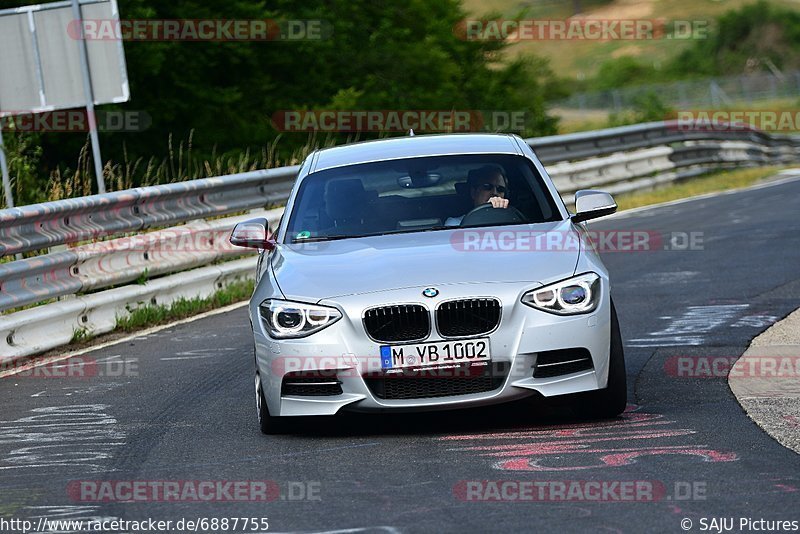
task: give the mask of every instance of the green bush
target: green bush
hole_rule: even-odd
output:
[[[618,58],[606,61],[600,66],[597,74],[591,84],[591,90],[609,90],[629,85],[636,85],[653,82],[658,76],[658,74],[654,67],[642,63],[633,57],[627,56],[623,56]]]
[[[744,6],[738,10],[728,12],[719,17],[707,39],[697,40],[692,47],[680,54],[668,64],[667,70],[675,76],[706,76],[732,74],[739,74],[747,70],[767,70],[769,61],[782,70],[800,69],[800,12],[761,0],[756,3]]]
[[[654,91],[647,91],[636,96],[633,101],[633,106],[631,110],[610,114],[609,118],[608,125],[612,127],[645,122],[664,120],[675,113],[674,109],[666,105]]]
[[[745,72],[768,71],[773,65],[782,70],[800,69],[800,12],[762,0],[725,13],[716,19],[710,26],[707,38],[695,40],[691,46],[668,61],[661,70],[627,55],[606,61],[599,67],[597,75],[586,84],[585,90],[604,90],[680,79],[741,74]]]
[[[15,205],[22,205],[46,201],[46,174],[41,167],[42,148],[39,142],[39,135],[14,130],[13,119],[0,119],[0,125],[3,129],[3,137],[5,152],[11,179],[13,197]],[[5,194],[0,194],[0,207],[5,207]]]

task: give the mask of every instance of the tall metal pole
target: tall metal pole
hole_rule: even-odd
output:
[[[102,170],[102,164],[94,105],[94,99],[90,73],[88,55],[84,33],[81,9],[80,10],[79,0],[72,0],[72,9],[74,21],[77,21],[80,29],[78,41],[79,53],[81,66],[88,119],[95,171],[98,188],[98,192],[103,195],[106,191]]]
[[[2,179],[6,202],[6,206],[10,208],[14,207],[13,195],[10,178],[5,152],[2,134],[2,121],[0,121],[0,169],[2,172]]]

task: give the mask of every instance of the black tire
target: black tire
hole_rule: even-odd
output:
[[[259,374],[256,371],[255,378],[256,400],[256,408],[259,425],[262,433],[268,435],[281,434],[285,429],[285,425],[281,417],[275,417],[270,415],[263,391]]]
[[[611,305],[611,329],[609,370],[607,387],[603,389],[580,394],[576,396],[573,406],[577,412],[583,414],[588,413],[591,417],[600,418],[614,418],[625,411],[627,404],[627,384],[623,345],[615,307],[612,300]]]

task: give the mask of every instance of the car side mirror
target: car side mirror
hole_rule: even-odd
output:
[[[572,217],[573,223],[578,223],[612,214],[617,211],[617,205],[612,196],[608,193],[602,191],[590,190],[580,190],[575,193],[575,206],[576,212]]]
[[[237,224],[231,232],[230,241],[235,246],[265,250],[271,250],[275,248],[276,242],[270,237],[268,221],[264,218],[255,218]]]

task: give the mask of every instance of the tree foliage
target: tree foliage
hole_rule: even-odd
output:
[[[671,63],[668,70],[677,75],[714,75],[737,74],[753,69],[766,70],[770,61],[780,69],[800,69],[800,12],[760,0],[736,10],[727,12],[719,17],[709,38],[696,41],[692,47],[678,55]]]
[[[543,60],[500,62],[500,52],[505,45],[499,42],[467,42],[455,37],[454,26],[466,16],[455,0],[412,0],[403,2],[366,0],[330,2],[324,0],[259,2],[228,0],[199,8],[195,2],[183,0],[167,3],[150,0],[125,0],[120,8],[126,18],[224,18],[290,20],[320,19],[333,30],[328,39],[291,41],[199,43],[174,42],[162,43],[140,42],[126,43],[132,86],[132,108],[149,110],[154,119],[154,132],[137,147],[137,152],[162,150],[167,132],[183,139],[194,129],[196,146],[208,148],[216,145],[221,152],[263,145],[278,135],[269,121],[273,113],[283,110],[313,109],[396,110],[457,109],[511,109],[529,112],[529,134],[554,132],[555,122],[545,114],[543,103],[552,76]],[[307,135],[283,136],[286,151],[306,141]]]
[[[597,74],[588,86],[601,90],[686,78],[734,75],[757,71],[767,71],[773,67],[783,70],[800,70],[800,12],[761,0],[723,14],[714,21],[706,38],[697,38],[690,47],[669,60],[661,70],[636,58],[625,56],[606,61],[600,67]]]
[[[507,45],[498,41],[469,41],[459,38],[454,29],[467,16],[458,0],[353,0],[332,2],[328,0],[217,0],[211,3],[194,0],[118,0],[122,19],[217,19],[323,20],[333,33],[323,40],[198,42],[176,41],[128,41],[124,42],[132,99],[118,109],[144,111],[152,117],[152,126],[142,133],[101,133],[104,158],[116,160],[167,156],[168,139],[191,140],[196,154],[233,154],[259,150],[279,139],[276,150],[285,156],[308,142],[308,133],[281,134],[269,121],[276,111],[316,109],[389,110],[500,110],[526,113],[525,135],[544,135],[556,132],[556,120],[545,113],[544,101],[561,90],[546,61],[538,58],[504,60],[500,55]],[[86,137],[82,134],[43,134],[43,172],[49,172],[65,163],[73,165]],[[0,7],[17,6],[27,2],[0,0]],[[338,135],[328,141],[343,142],[347,135]]]

